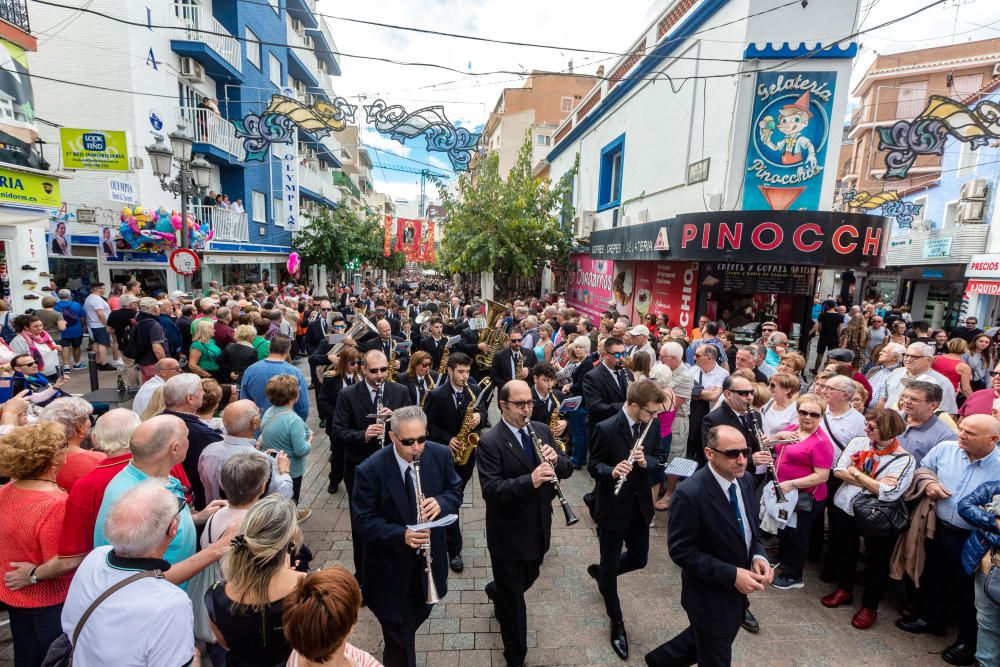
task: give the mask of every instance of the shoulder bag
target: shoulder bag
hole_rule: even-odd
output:
[[[886,501],[879,499],[878,495],[870,493],[865,489],[855,497],[852,506],[858,533],[865,537],[891,537],[898,534],[907,528],[910,519],[908,510],[901,497],[891,501]],[[897,454],[892,457],[885,467],[874,475],[873,479],[877,479],[880,474],[887,470],[893,461],[904,456],[911,456],[907,454]]]
[[[42,667],[71,667],[79,636],[83,629],[85,624],[91,615],[101,603],[114,593],[128,585],[141,579],[150,577],[163,578],[161,570],[150,570],[137,573],[114,584],[95,599],[82,615],[74,628],[72,642],[66,633],[61,634],[50,646],[42,663]]]
[[[987,598],[995,605],[1000,606],[1000,563],[997,558],[997,551],[991,549],[984,559],[988,558],[990,562],[990,568],[985,577],[984,586],[984,592]]]

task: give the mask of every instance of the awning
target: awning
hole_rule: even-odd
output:
[[[975,279],[968,282],[967,293],[983,294],[988,295],[1000,295],[1000,281],[982,280]]]

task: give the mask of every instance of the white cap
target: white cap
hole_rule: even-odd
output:
[[[648,328],[642,325],[636,325],[627,331],[628,334],[632,336],[640,336],[640,335],[650,337],[650,332]]]

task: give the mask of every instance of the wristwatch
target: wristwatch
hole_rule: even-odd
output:
[[[29,574],[29,580],[32,585],[39,583],[40,580],[37,578],[36,573],[38,566],[34,566],[31,570]]]
[[[790,480],[790,484],[791,484],[793,488],[797,489],[799,488],[797,482],[797,480]]]

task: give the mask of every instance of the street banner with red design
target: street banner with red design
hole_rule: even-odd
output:
[[[384,242],[383,252],[384,256],[390,256],[392,251],[391,245],[393,230],[393,217],[386,214],[385,219]]]

